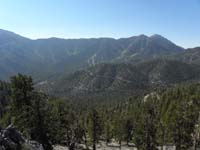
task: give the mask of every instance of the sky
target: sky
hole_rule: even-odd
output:
[[[200,0],[0,0],[0,28],[11,31],[21,35],[32,39],[53,37],[68,38],[81,38],[104,37],[111,37],[115,38],[136,36],[135,35],[145,34],[149,36],[155,34],[159,34],[165,37],[179,45],[186,48],[200,46]]]

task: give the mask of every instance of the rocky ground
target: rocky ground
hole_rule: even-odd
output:
[[[106,143],[102,141],[103,142],[101,142],[96,145],[96,149],[99,150],[118,150],[120,149],[119,144],[114,142],[107,145]],[[125,143],[123,144],[122,145],[121,150],[137,150],[135,147],[131,146],[128,147]],[[57,145],[55,147],[54,145],[54,150],[68,150],[68,148],[63,146]],[[85,146],[80,144],[80,145],[77,146],[80,147],[75,149],[77,150],[81,150],[85,149]],[[92,150],[92,147],[90,147],[88,148]]]
[[[137,150],[138,149],[133,146],[134,145],[130,146],[127,146],[124,142],[124,145],[123,143],[121,149],[120,148],[118,144],[116,143],[111,143],[107,145],[106,146],[105,142],[101,142],[100,144],[97,144],[97,150]],[[54,146],[54,150],[68,150],[68,149],[67,147],[56,145],[58,146]],[[165,146],[163,150],[175,150],[175,147],[173,146]],[[79,148],[81,149],[75,149],[78,150],[83,150],[83,148]],[[92,150],[91,146],[90,149]]]
[[[98,149],[96,150],[120,150],[120,148],[119,147],[107,146],[101,146],[96,148]],[[68,150],[68,148],[63,146],[56,146],[55,145],[54,150]],[[123,146],[122,145],[121,150],[136,150],[138,149],[131,147]],[[83,150],[81,149],[76,149],[79,150]]]
[[[4,129],[0,129],[0,150],[14,150],[19,149],[24,150],[26,149],[31,150],[44,150],[42,146],[42,145],[35,141],[30,141],[24,138],[20,132],[12,125],[8,126],[8,127]]]
[[[44,150],[42,146],[42,145],[35,141],[30,141],[24,138],[22,135],[14,126],[10,125],[5,129],[0,129],[0,150],[14,150],[18,149],[25,150]],[[97,150],[137,150],[138,149],[134,147],[134,144],[130,144],[130,146],[127,146],[126,143],[122,143],[121,149],[120,148],[119,144],[115,142],[107,144],[106,143],[102,141],[103,142],[98,143],[96,147]],[[54,150],[68,150],[68,148],[64,146],[57,145],[52,147],[54,147]],[[175,147],[173,146],[165,146],[163,150],[175,150]],[[81,145],[78,145],[79,148],[74,149],[76,150],[81,150],[85,149],[85,146],[80,144]],[[89,147],[90,150],[92,150],[92,147]],[[198,150],[200,150],[199,148]]]

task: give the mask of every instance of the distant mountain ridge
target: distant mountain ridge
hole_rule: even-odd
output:
[[[188,49],[183,53],[178,56],[179,60],[185,62],[189,64],[200,64],[200,47],[195,47],[197,48],[192,48]]]
[[[1,70],[0,79],[6,79],[10,76],[15,74],[19,72],[32,75],[37,80],[43,80],[51,76],[62,73],[70,73],[75,71],[102,63],[130,63],[135,64],[143,61],[170,55],[181,53],[185,50],[163,37],[159,35],[154,35],[149,37],[144,35],[135,36],[128,38],[115,39],[109,38],[75,39],[61,39],[57,38],[43,39],[33,40],[29,39],[8,31],[0,30],[0,68]]]

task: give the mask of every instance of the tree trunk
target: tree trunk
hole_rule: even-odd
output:
[[[97,143],[93,142],[93,150],[96,150],[96,144]]]
[[[93,150],[96,150],[96,142],[97,134],[96,131],[97,133],[96,128],[96,115],[93,111]]]
[[[198,146],[197,142],[198,144],[197,139],[195,136],[194,145],[194,150],[197,150]]]
[[[120,150],[121,150],[121,145],[122,147],[121,143],[121,139],[119,142],[120,148],[119,146]]]
[[[164,150],[165,138],[165,130],[161,122],[162,137],[162,141],[161,150]]]
[[[92,128],[94,128],[93,133],[93,150],[96,150],[96,127],[94,123],[94,127]],[[95,121],[94,120],[94,122],[95,122]]]

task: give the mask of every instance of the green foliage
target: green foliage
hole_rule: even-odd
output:
[[[24,134],[28,134],[26,129],[31,125],[32,121],[30,118],[31,118],[32,114],[32,101],[33,85],[32,78],[24,75],[18,74],[18,75],[11,78],[11,96],[12,100],[11,107],[12,120],[17,127],[21,130],[24,131]]]
[[[10,109],[9,105],[10,101],[10,85],[8,83],[1,81],[0,82],[0,126],[2,127],[6,127],[10,122],[10,114],[9,109]]]
[[[135,143],[138,148],[145,150],[147,149],[152,150],[156,150],[158,145],[156,135],[157,131],[158,119],[158,101],[156,97],[157,96],[150,96],[148,99],[143,102],[141,106],[142,106],[140,113],[140,117],[137,123],[136,122],[137,127],[136,125],[135,138]]]
[[[42,143],[46,150],[51,149],[51,144],[59,144],[68,146],[70,150],[77,144],[85,144],[87,148],[91,146],[96,150],[96,144],[101,141],[106,141],[107,144],[112,141],[116,141],[120,145],[125,142],[129,145],[134,143],[136,147],[142,150],[154,150],[158,149],[158,146],[171,145],[175,145],[177,150],[186,150],[195,145],[198,146],[200,142],[199,132],[200,92],[200,84],[193,84],[181,85],[165,89],[159,89],[143,97],[130,97],[129,99],[122,101],[116,101],[112,100],[109,102],[87,99],[80,101],[74,101],[74,99],[64,99],[50,98],[45,94],[35,91],[33,87],[33,83],[31,78],[20,74],[12,78],[11,83],[11,93],[1,95],[1,108],[7,108],[3,111],[0,123],[1,126],[5,126],[11,122],[15,124],[25,136],[31,139]]]
[[[11,114],[12,118],[11,120],[17,128],[21,130],[26,137],[30,138],[39,142],[43,144],[44,148],[48,150],[52,149],[50,144],[49,143],[47,135],[48,131],[47,124],[48,124],[47,117],[48,113],[47,98],[45,95],[34,91],[32,78],[24,75],[18,74],[18,75],[11,78],[11,96],[12,100],[11,107]]]

